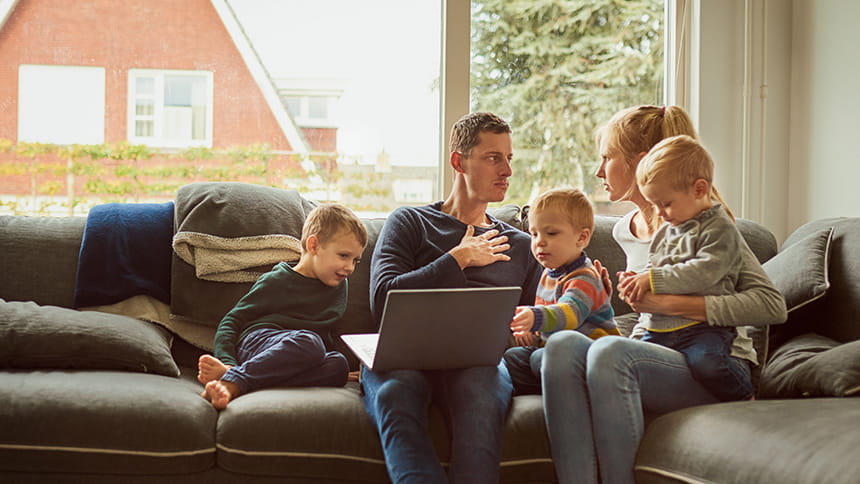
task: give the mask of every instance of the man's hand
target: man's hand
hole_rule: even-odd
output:
[[[499,230],[490,230],[478,236],[474,236],[474,226],[469,225],[466,230],[465,234],[460,243],[449,251],[449,252],[457,261],[461,269],[468,267],[479,267],[488,265],[498,261],[506,261],[511,260],[509,256],[503,253],[510,248],[507,236],[498,236]]]

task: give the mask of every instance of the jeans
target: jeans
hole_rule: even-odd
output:
[[[542,381],[546,422],[553,458],[560,483],[598,483],[598,473],[602,482],[616,484],[634,483],[634,457],[644,432],[644,411],[660,414],[697,405],[715,403],[720,401],[694,378],[682,354],[666,347],[618,336],[607,336],[594,340],[576,331],[559,331],[547,340],[542,362]],[[743,360],[731,358],[736,371],[749,373],[749,364]]]
[[[379,433],[390,479],[394,483],[498,483],[502,431],[511,399],[512,387],[507,370],[501,365],[432,371],[402,370],[375,372],[362,367],[361,382],[365,407]],[[427,410],[431,400],[439,407],[447,423],[451,440],[451,458],[447,477],[441,465],[427,428]]]
[[[746,400],[752,396],[753,390],[749,372],[738,368],[731,356],[732,343],[737,333],[733,327],[716,327],[701,323],[677,331],[663,332],[647,331],[641,340],[658,344],[677,350],[684,355],[694,377],[698,381],[713,394],[723,401]]]
[[[543,354],[543,348],[518,346],[507,349],[505,353],[503,359],[512,380],[514,395],[533,394],[541,394],[542,391],[540,374],[541,370],[541,362]]]
[[[282,330],[269,328],[252,331],[239,342],[237,349],[237,358],[240,364],[229,369],[221,379],[235,383],[243,394],[264,388],[280,387],[325,386],[342,386],[346,383],[349,369],[347,359],[339,352],[327,352],[322,339],[314,332],[306,330]]]

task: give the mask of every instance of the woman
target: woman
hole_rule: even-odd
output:
[[[644,431],[644,412],[661,413],[719,401],[694,379],[682,354],[669,348],[624,337],[608,337],[592,340],[573,330],[556,333],[547,343],[542,361],[542,380],[547,426],[559,483],[598,482],[598,472],[602,483],[634,483],[634,459]],[[614,226],[613,236],[625,251],[628,271],[639,272],[647,266],[650,239],[661,222],[634,182],[636,167],[648,150],[664,138],[684,134],[698,138],[689,117],[681,107],[638,106],[619,112],[597,132],[602,161],[596,175],[602,179],[611,201],[631,201],[637,206]],[[780,293],[776,290],[748,247],[744,246],[743,263],[735,294],[722,296],[649,295],[631,307],[637,311],[676,315],[708,322],[718,326],[761,326],[782,322],[786,317],[785,303]],[[733,346],[733,353],[749,355],[753,344],[743,328],[739,328]],[[748,364],[757,364],[753,355]]]

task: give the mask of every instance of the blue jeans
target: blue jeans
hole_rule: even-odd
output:
[[[309,330],[300,330],[259,329],[251,332],[240,340],[237,349],[237,357],[239,365],[229,369],[221,379],[233,382],[238,386],[242,394],[263,388],[280,387],[324,386],[342,386],[346,383],[349,369],[347,359],[339,352],[328,352],[320,336]]]
[[[749,371],[740,369],[731,356],[732,343],[737,333],[733,327],[717,327],[701,323],[677,331],[663,332],[646,331],[641,340],[654,343],[674,349],[683,354],[694,377],[698,381],[713,394],[723,401],[746,400],[752,396],[753,390]]]
[[[518,346],[507,349],[503,356],[503,360],[509,372],[512,382],[514,395],[533,394],[541,394],[541,379],[540,377],[543,348]]]
[[[498,483],[502,431],[513,391],[510,378],[503,364],[495,367],[491,366],[449,370],[420,371],[414,370],[399,370],[377,373],[362,367],[361,382],[365,407],[379,433],[390,479],[395,483]],[[447,477],[441,465],[427,428],[427,411],[431,400],[438,406],[447,422],[451,441],[451,458]]]
[[[697,405],[715,403],[720,401],[694,378],[683,354],[666,347],[618,336],[607,336],[594,340],[576,331],[560,331],[548,339],[542,359],[542,381],[546,422],[553,457],[560,483],[598,483],[598,473],[602,482],[617,484],[633,483],[635,456],[644,431],[644,411],[660,414]],[[731,358],[738,371],[749,373],[749,363],[736,358]]]

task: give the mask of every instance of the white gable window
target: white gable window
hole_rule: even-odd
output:
[[[100,67],[42,65],[21,65],[19,69],[18,128],[18,137],[19,141],[61,144],[100,144],[104,142],[105,94],[105,69]]]
[[[212,146],[212,108],[213,102],[212,73],[204,71],[156,70],[131,69],[129,73],[129,93],[128,138],[130,142],[158,147],[173,147]]]

